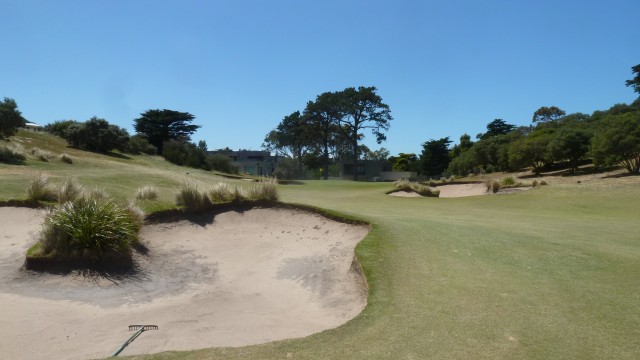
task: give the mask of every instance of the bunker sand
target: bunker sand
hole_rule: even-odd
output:
[[[0,208],[0,358],[17,359],[80,359],[109,357],[130,335],[128,324],[158,324],[159,330],[145,332],[123,351],[122,355],[223,346],[242,346],[305,336],[339,326],[359,314],[366,304],[367,291],[358,267],[354,263],[354,247],[369,232],[367,227],[340,223],[301,210],[281,209],[253,209],[242,212],[231,211],[216,215],[204,215],[144,226],[140,235],[149,252],[136,255],[137,272],[125,274],[95,274],[74,272],[62,275],[32,272],[21,269],[26,251],[35,241],[44,216],[44,211],[24,208]]]

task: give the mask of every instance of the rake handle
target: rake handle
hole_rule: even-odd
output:
[[[123,351],[125,347],[129,345],[132,341],[144,331],[146,330],[144,329],[146,328],[142,327],[127,340],[112,356],[112,357],[116,357],[119,353]]]

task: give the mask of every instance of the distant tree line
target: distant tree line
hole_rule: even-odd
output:
[[[640,169],[640,98],[630,104],[617,104],[604,111],[596,111],[591,115],[580,113],[568,114],[563,110],[555,106],[543,106],[533,113],[530,126],[517,126],[509,124],[502,119],[496,119],[488,123],[486,127],[487,131],[476,135],[476,141],[472,141],[468,134],[463,134],[458,144],[450,148],[451,138],[432,139],[422,144],[422,151],[420,155],[403,153],[391,158],[395,170],[414,171],[426,176],[464,175],[487,172],[502,171],[515,171],[527,168],[538,176],[542,171],[560,167],[568,168],[571,173],[575,173],[581,164],[591,159],[596,167],[604,167],[621,165],[630,173],[638,173]],[[631,87],[640,95],[640,64],[633,67],[634,79],[626,81],[626,85]]]
[[[190,136],[201,126],[189,124],[196,118],[189,113],[170,110],[151,109],[146,111],[138,118],[134,120],[136,135],[130,136],[126,130],[115,125],[110,124],[104,119],[94,117],[84,122],[69,120],[56,121],[45,126],[46,131],[66,139],[70,146],[89,151],[105,153],[117,150],[123,153],[136,154],[161,155],[167,160],[178,165],[237,174],[237,169],[232,164],[230,159],[221,155],[209,154],[206,142],[201,141],[196,145],[190,141]]]

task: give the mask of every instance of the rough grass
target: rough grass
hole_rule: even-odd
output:
[[[10,144],[0,144],[0,163],[14,164],[18,164],[23,162],[26,158],[24,154],[24,149],[21,148],[9,143]]]

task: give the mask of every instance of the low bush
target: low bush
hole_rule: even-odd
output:
[[[74,201],[82,197],[84,192],[84,188],[77,181],[77,180],[72,178],[65,181],[61,186],[58,191],[58,196],[57,196],[59,204],[63,204],[70,201]]]
[[[68,164],[72,164],[73,162],[72,158],[68,155],[64,153],[60,155],[59,159],[63,162]]]
[[[538,183],[535,179],[532,183],[532,187],[534,187],[538,186]]]
[[[213,186],[209,193],[210,200],[215,203],[222,203],[231,201],[233,197],[233,188],[228,183],[220,182]]]
[[[30,182],[27,188],[27,199],[31,201],[56,201],[56,191],[51,188],[48,183],[48,179],[41,174],[37,174]]]
[[[24,151],[21,147],[14,144],[7,145],[0,145],[0,163],[15,164],[20,164],[26,160],[25,154],[24,156]]]
[[[491,186],[490,190],[494,193],[497,193],[501,188],[501,183],[497,181],[493,181],[491,182]]]
[[[500,180],[500,184],[503,186],[511,186],[516,185],[516,181],[514,177],[510,176],[509,176]]]
[[[212,204],[210,199],[207,193],[199,190],[196,184],[189,182],[184,181],[179,188],[176,197],[176,205],[184,208],[190,211],[196,211],[203,210],[209,208]]]
[[[138,242],[138,234],[141,222],[131,211],[110,199],[101,199],[81,197],[73,201],[69,201],[52,210],[45,218],[40,240],[42,247],[43,255],[64,259],[80,259],[84,262],[95,263],[107,258],[131,259],[131,246]]]
[[[136,200],[142,201],[145,200],[157,200],[158,196],[158,189],[152,186],[143,186],[138,189],[136,196]]]

